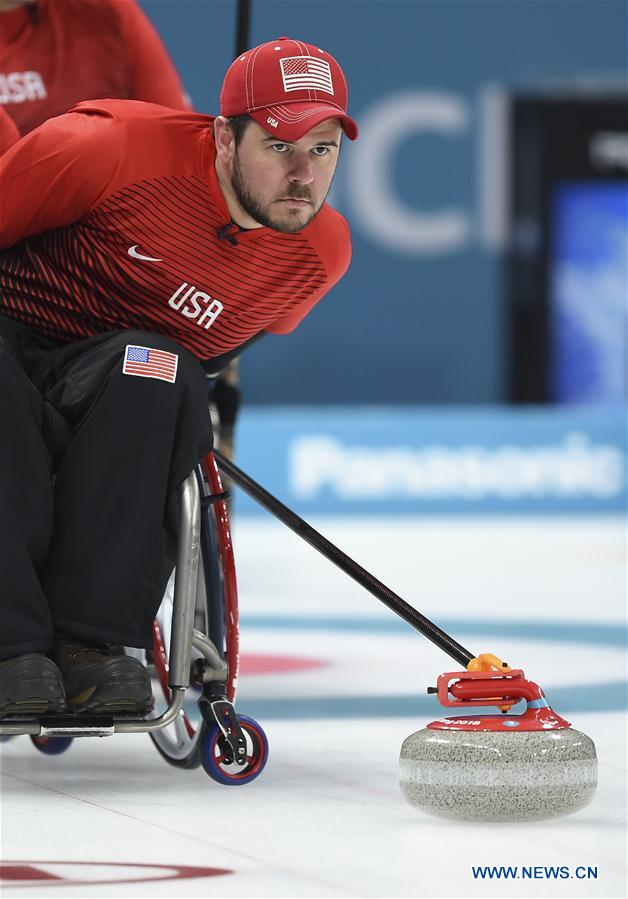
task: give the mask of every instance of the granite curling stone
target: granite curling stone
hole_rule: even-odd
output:
[[[400,788],[407,801],[424,812],[441,817],[477,821],[537,820],[573,813],[589,804],[597,785],[597,761],[594,743],[589,737],[570,727],[558,730],[526,732],[463,731],[423,729],[407,737],[402,746],[400,758]]]
[[[507,677],[462,672],[440,675],[438,691],[440,703],[449,706],[498,705],[506,712],[522,698],[527,704],[524,714],[483,714],[440,719],[406,738],[400,752],[400,788],[405,799],[421,811],[444,818],[474,821],[516,821],[537,820],[573,813],[590,803],[597,785],[597,761],[594,743],[589,737],[573,728],[550,708],[539,686],[526,680],[522,671],[513,671]],[[451,678],[459,678],[452,686]]]

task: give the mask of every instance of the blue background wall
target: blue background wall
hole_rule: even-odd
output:
[[[350,272],[290,338],[267,338],[242,358],[242,376],[248,403],[491,403],[504,399],[504,332],[506,311],[500,281],[502,236],[495,215],[499,208],[498,174],[485,150],[492,134],[486,99],[498,88],[534,88],[592,78],[622,77],[627,57],[627,5],[621,0],[507,0],[253,0],[252,45],[281,35],[300,36],[331,51],[342,63],[350,83],[350,109],[362,128],[362,140],[345,146],[331,201],[351,222],[355,254]],[[142,5],[159,28],[199,111],[217,113],[220,84],[233,53],[235,5],[231,0],[144,0]],[[386,117],[398,113],[396,123]]]

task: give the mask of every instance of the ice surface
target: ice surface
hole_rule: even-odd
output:
[[[434,698],[424,694],[439,672],[459,667],[284,528],[264,518],[237,521],[235,539],[241,598],[243,669],[237,708],[260,719],[270,740],[271,758],[263,775],[251,785],[231,789],[214,783],[201,771],[171,769],[159,756],[146,735],[77,741],[64,756],[41,756],[24,736],[2,744],[1,846],[4,863],[19,862],[63,878],[76,878],[78,869],[60,864],[78,861],[217,867],[234,872],[223,876],[154,882],[72,886],[68,879],[35,883],[2,880],[1,897],[26,896],[304,896],[515,897],[519,896],[625,896],[626,778],[625,650],[621,640],[625,617],[625,532],[619,520],[526,520],[324,521],[313,523],[473,652],[494,651],[541,684],[560,712],[596,741],[600,781],[593,803],[573,816],[542,822],[498,825],[449,822],[422,815],[404,802],[398,788],[398,754],[404,738],[441,714]],[[471,865],[597,866],[597,880],[474,880]],[[309,661],[310,667],[281,666],[278,656]],[[103,867],[83,869],[91,879],[111,877]],[[131,869],[119,868],[120,878],[139,876]]]

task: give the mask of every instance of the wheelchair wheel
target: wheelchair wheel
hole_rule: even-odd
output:
[[[263,770],[268,759],[268,741],[262,728],[254,719],[238,714],[238,721],[246,739],[247,747],[246,764],[240,767],[226,758],[224,737],[217,723],[204,730],[200,745],[202,765],[206,773],[214,780],[224,785],[242,785],[250,782],[259,776]]]
[[[64,752],[69,748],[73,741],[73,737],[44,737],[32,735],[30,739],[35,747],[41,752],[46,755],[58,755]]]
[[[160,755],[171,765],[185,769],[193,769],[198,767],[201,763],[200,747],[202,726],[200,724],[196,727],[190,723],[183,710],[173,724],[169,728],[149,734]]]

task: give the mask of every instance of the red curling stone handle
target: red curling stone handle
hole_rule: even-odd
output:
[[[505,677],[502,683],[496,680],[482,681],[477,680],[473,681],[464,680],[456,682],[449,687],[449,691],[457,700],[470,701],[483,699],[516,700],[524,699],[530,701],[543,697],[541,689],[537,684],[527,681],[514,681]]]
[[[471,706],[483,704],[499,706],[512,705],[523,699],[528,702],[545,697],[538,685],[525,679],[524,672],[520,669],[514,669],[505,675],[498,671],[484,672],[446,672],[438,677],[438,699],[442,706],[449,707]]]

